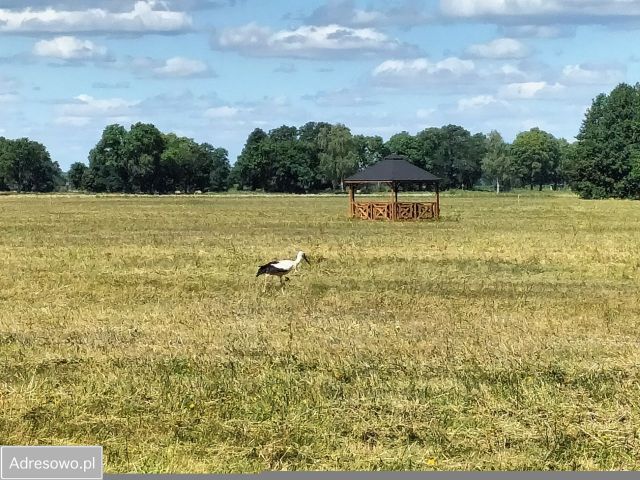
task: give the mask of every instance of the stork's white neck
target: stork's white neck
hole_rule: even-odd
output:
[[[303,256],[302,251],[297,254],[296,260],[294,262],[295,265],[299,265],[303,258]]]

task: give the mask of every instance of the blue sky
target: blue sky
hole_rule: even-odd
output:
[[[496,129],[509,141],[520,131],[536,126],[571,140],[577,133],[583,116],[593,97],[623,81],[634,83],[640,79],[640,53],[633,53],[640,38],[640,0],[327,0],[292,1],[226,0],[108,0],[100,2],[77,0],[0,0],[0,135],[12,138],[26,136],[44,143],[64,170],[75,161],[85,161],[107,123],[151,122],[164,131],[172,131],[228,149],[233,163],[249,133],[257,126],[266,130],[285,124],[299,126],[309,121],[343,122],[355,133],[389,136],[403,130],[413,133],[427,127],[455,123],[475,132]]]

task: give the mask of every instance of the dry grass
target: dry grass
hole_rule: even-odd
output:
[[[586,202],[567,196],[496,197],[476,194],[443,197],[443,221],[389,224],[345,220],[346,199],[335,197],[50,197],[16,196],[0,197],[0,444],[103,444],[108,472],[245,472],[269,469],[640,469],[640,353],[638,338],[640,323],[640,210],[637,203],[620,201]],[[275,287],[262,294],[255,266],[274,257],[292,257],[299,247],[307,252],[313,264],[292,277],[284,293]]]

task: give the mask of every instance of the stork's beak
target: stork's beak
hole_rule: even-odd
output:
[[[307,257],[305,256],[307,255],[303,255],[303,259],[307,262],[306,263],[310,265],[310,263]]]

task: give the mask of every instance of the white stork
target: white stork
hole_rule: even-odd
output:
[[[299,251],[295,260],[276,260],[260,266],[255,277],[262,275],[279,277],[281,286],[284,287],[283,277],[289,280],[285,276],[292,271],[297,271],[297,267],[303,260],[310,264],[304,252]],[[266,276],[263,290],[264,292],[266,289]]]

